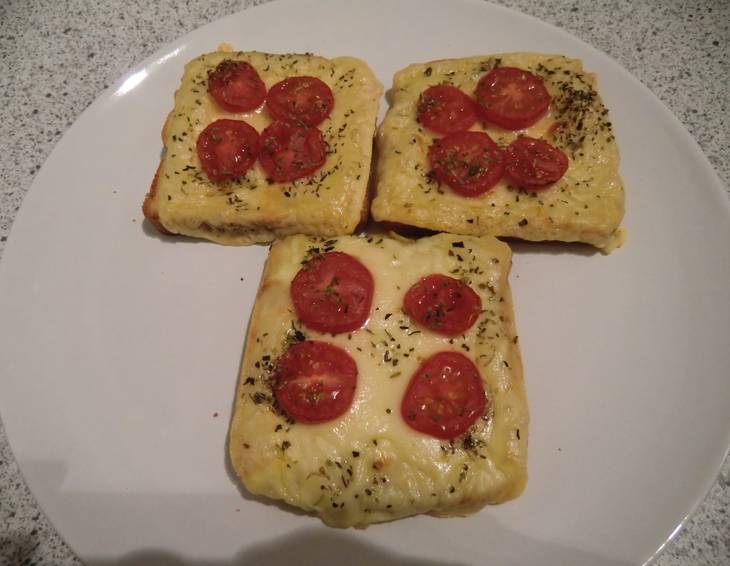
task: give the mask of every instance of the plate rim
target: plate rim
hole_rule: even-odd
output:
[[[64,139],[84,121],[100,110],[102,104],[112,98],[124,82],[136,73],[155,65],[160,65],[170,58],[170,54],[184,46],[184,40],[205,34],[206,30],[224,20],[249,17],[252,11],[268,9],[272,5],[293,4],[302,5],[300,0],[275,0],[244,8],[206,23],[180,36],[158,48],[150,55],[128,69],[108,87],[99,93],[94,99],[73,121],[53,147],[22,198],[20,206],[12,222],[0,263],[0,288],[9,275],[8,256],[18,254],[18,220],[29,212],[26,203],[30,194],[38,195],[37,186],[43,184],[39,179],[48,162],[57,154]],[[644,92],[661,111],[665,120],[672,126],[673,134],[680,136],[685,149],[692,147],[692,158],[698,161],[706,172],[712,172],[707,176],[712,182],[703,187],[703,195],[713,195],[714,200],[722,202],[726,220],[730,221],[730,204],[724,183],[696,140],[668,106],[631,72],[606,53],[560,27],[515,9],[479,0],[460,0],[462,3],[503,12],[529,19],[534,23],[550,28],[551,32],[580,45],[603,63],[630,80]],[[730,453],[730,426],[726,432],[726,446],[710,479],[701,486],[702,495],[696,500],[666,539],[643,564],[648,565],[654,562],[679,533],[707,497],[720,474],[724,462]],[[23,465],[15,456],[10,435],[6,432],[8,445],[21,475],[29,487]],[[68,543],[63,535],[54,524],[57,533]],[[304,0],[311,4],[316,3],[311,0]],[[184,55],[184,50],[175,57]],[[338,5],[331,0],[329,4]],[[3,422],[6,431],[8,426]]]

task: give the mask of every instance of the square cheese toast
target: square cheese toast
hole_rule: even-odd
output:
[[[276,237],[295,233],[330,236],[353,233],[367,218],[369,207],[368,185],[376,118],[382,87],[364,61],[349,57],[328,59],[310,54],[273,54],[254,52],[219,51],[202,55],[187,64],[170,113],[162,132],[164,154],[143,207],[144,215],[164,232],[207,239],[223,244],[238,245],[270,241]],[[276,182],[264,171],[258,159],[240,179],[216,183],[203,170],[196,146],[198,139],[207,126],[219,119],[244,120],[260,134],[273,121],[265,104],[245,112],[229,111],[222,107],[208,90],[208,77],[223,61],[246,62],[255,69],[268,91],[282,80],[296,76],[314,77],[324,82],[332,92],[334,103],[328,117],[317,125],[324,139],[326,158],[324,164],[311,174],[288,182]]]
[[[619,228],[624,212],[624,189],[618,172],[619,156],[607,112],[596,89],[596,77],[584,70],[580,61],[559,55],[532,53],[506,53],[497,55],[442,60],[410,65],[396,74],[393,81],[391,106],[377,134],[377,186],[371,212],[374,220],[400,225],[460,234],[489,235],[535,241],[551,240],[588,243],[607,252],[621,244],[624,231]],[[567,172],[555,183],[538,189],[519,189],[504,177],[490,191],[466,198],[435,179],[427,155],[434,141],[441,136],[417,121],[419,98],[427,88],[444,84],[453,85],[472,98],[481,78],[496,67],[511,67],[528,71],[541,79],[550,97],[549,109],[532,125],[518,130],[507,130],[480,119],[470,130],[485,132],[503,149],[518,137],[524,135],[544,140],[561,150],[568,158]]]
[[[290,504],[319,516],[326,524],[336,527],[362,526],[422,513],[443,516],[465,515],[521,495],[526,482],[528,413],[508,276],[511,265],[510,247],[492,237],[441,234],[416,240],[380,235],[344,236],[329,239],[297,235],[274,241],[266,263],[248,331],[228,439],[230,462],[248,491]],[[433,279],[440,282],[428,292],[445,300],[420,311],[427,293],[418,298],[418,290]],[[350,321],[335,329],[334,316],[304,315],[312,305],[323,311],[333,308]],[[343,262],[344,255],[357,263],[343,271],[328,271],[332,259]],[[351,288],[359,281],[371,281],[371,300]],[[439,291],[456,289],[454,312]],[[332,371],[350,375],[332,390]],[[318,299],[301,292],[303,282],[320,294]],[[436,360],[447,360],[438,371],[433,369]],[[331,352],[318,359],[315,350]],[[468,295],[468,308],[459,302]],[[320,379],[319,390],[311,384]]]

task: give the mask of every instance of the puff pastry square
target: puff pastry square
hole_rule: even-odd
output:
[[[623,233],[619,228],[624,212],[624,188],[618,172],[619,156],[607,111],[596,89],[596,77],[583,69],[581,61],[558,55],[531,53],[506,53],[497,55],[442,60],[412,65],[398,72],[393,81],[392,104],[377,134],[377,186],[371,212],[374,220],[432,230],[463,234],[490,235],[536,241],[549,240],[587,243],[607,251],[620,244]],[[452,84],[472,96],[480,78],[496,66],[515,67],[529,71],[542,78],[552,100],[549,111],[534,125],[524,130],[510,131],[477,123],[472,129],[487,132],[499,146],[507,146],[519,133],[543,139],[563,150],[569,158],[569,168],[564,177],[546,190],[527,192],[510,187],[504,179],[490,191],[475,198],[462,197],[431,178],[426,153],[437,135],[422,127],[416,120],[418,97],[428,87],[444,83]]]
[[[310,54],[278,54],[220,51],[202,55],[188,63],[175,97],[174,107],[165,124],[162,135],[165,152],[143,206],[144,215],[163,231],[211,240],[223,244],[238,245],[270,241],[278,236],[299,233],[324,236],[351,234],[367,218],[369,203],[368,189],[375,124],[382,87],[364,61],[349,57],[328,59]],[[332,89],[335,101],[331,115],[319,127],[329,148],[325,164],[310,177],[287,183],[270,182],[258,161],[240,181],[222,186],[211,182],[200,167],[195,145],[198,135],[211,122],[223,118],[245,120],[260,133],[270,122],[265,108],[246,113],[230,113],[219,107],[207,91],[207,74],[225,59],[246,61],[254,66],[268,88],[287,77],[302,75],[318,77]]]
[[[319,516],[327,525],[339,527],[360,526],[422,513],[444,516],[472,514],[486,504],[496,504],[519,496],[526,482],[528,412],[508,278],[511,265],[510,247],[494,238],[441,234],[417,240],[375,235],[338,237],[327,240],[298,235],[274,242],[264,270],[247,337],[228,440],[231,464],[249,492],[280,500]],[[289,419],[277,406],[272,386],[277,360],[291,344],[305,339],[329,342],[345,350],[357,363],[358,373],[354,400],[348,411],[334,420],[318,424],[302,424]],[[487,409],[464,434],[445,441],[413,430],[400,415],[401,400],[411,377],[424,358],[441,351],[460,351],[477,365],[486,393]],[[373,275],[375,287],[370,316],[363,329],[332,336],[309,330],[296,318],[289,285],[308,257],[328,251],[346,252],[358,259]],[[404,295],[411,285],[431,273],[441,273],[468,282],[481,298],[482,310],[473,326],[458,338],[448,338],[416,326],[402,310]]]

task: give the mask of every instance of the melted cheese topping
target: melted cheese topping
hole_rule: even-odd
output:
[[[364,62],[350,57],[341,57],[330,60],[307,54],[277,55],[253,52],[217,52],[199,56],[186,65],[181,84],[175,96],[175,105],[162,132],[166,152],[158,173],[154,204],[161,224],[170,232],[209,239],[225,244],[240,244],[268,241],[279,235],[301,233],[326,236],[352,233],[360,222],[366,202],[374,128],[382,87]],[[290,76],[305,75],[318,77],[332,89],[335,101],[331,115],[319,127],[329,148],[326,163],[311,176],[288,183],[271,183],[258,162],[239,181],[223,185],[212,183],[201,169],[195,145],[200,132],[213,121],[224,118],[245,120],[260,133],[271,121],[264,107],[245,113],[231,113],[218,106],[207,90],[207,74],[225,59],[248,61],[255,67],[268,89],[276,83]]]
[[[335,526],[363,525],[420,513],[447,515],[470,513],[489,503],[498,503],[520,495],[526,480],[527,410],[508,282],[511,254],[508,246],[494,239],[443,234],[415,241],[380,237],[343,237],[327,241],[298,235],[274,243],[265,269],[249,330],[229,439],[230,460],[248,490],[318,513],[326,523]],[[348,351],[358,366],[358,383],[351,410],[333,421],[312,425],[292,422],[274,406],[271,384],[273,365],[290,342],[305,339],[328,341]],[[488,399],[488,412],[463,436],[444,442],[413,430],[401,418],[400,403],[411,376],[426,357],[443,350],[459,351],[472,359],[480,369]],[[361,330],[332,337],[308,330],[296,318],[290,296],[290,282],[310,255],[333,250],[347,252],[362,262],[374,276],[375,289],[370,319]],[[402,312],[403,296],[411,285],[430,273],[442,273],[466,280],[481,297],[484,311],[473,327],[463,336],[452,340],[419,327]]]
[[[605,108],[595,89],[595,77],[584,72],[580,61],[559,56],[528,53],[516,53],[438,61],[408,66],[394,75],[393,104],[378,131],[377,194],[372,206],[373,219],[441,231],[464,234],[487,234],[533,240],[550,240],[586,242],[600,248],[610,248],[624,211],[624,190],[618,171],[619,156]],[[485,131],[501,146],[505,146],[522,134],[544,139],[562,149],[569,158],[569,168],[563,178],[547,190],[528,193],[513,188],[503,179],[490,192],[475,198],[464,197],[430,179],[427,151],[438,135],[420,126],[416,120],[419,95],[428,87],[448,82],[473,96],[480,77],[497,65],[525,69],[541,77],[552,98],[550,109],[537,123],[527,129],[514,132],[491,126],[475,125],[472,130]]]

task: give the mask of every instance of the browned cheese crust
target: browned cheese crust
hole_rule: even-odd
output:
[[[497,55],[441,60],[411,65],[395,74],[392,91],[392,104],[378,132],[377,189],[371,212],[374,220],[451,233],[511,237],[532,241],[553,240],[569,242],[585,242],[608,252],[620,244],[624,232],[619,228],[624,212],[624,188],[618,172],[619,157],[608,113],[597,91],[595,76],[584,71],[580,61],[562,56],[534,53],[507,53]],[[477,124],[471,130],[485,131],[503,148],[521,134],[544,139],[564,151],[569,160],[569,168],[564,177],[545,190],[535,191],[518,190],[503,179],[489,192],[474,198],[461,196],[432,178],[427,157],[428,148],[438,136],[417,123],[417,105],[420,94],[428,87],[444,83],[452,84],[473,97],[479,78],[497,66],[509,66],[527,70],[541,77],[552,99],[549,111],[535,124],[527,129],[513,132],[489,125]]]
[[[464,515],[520,496],[527,479],[528,411],[508,277],[511,264],[510,247],[494,238],[441,234],[415,241],[377,235],[323,239],[297,235],[275,241],[267,261],[250,322],[229,434],[229,450],[232,466],[250,492],[279,500],[318,515],[326,524],[338,527],[361,526],[423,513],[441,516]],[[356,394],[349,411],[334,420],[318,424],[295,423],[277,406],[272,388],[277,358],[293,343],[304,339],[330,342],[348,352],[358,367]],[[458,351],[473,361],[479,370],[487,397],[488,411],[465,433],[451,440],[442,440],[417,432],[405,423],[399,408],[410,378],[424,359],[439,351]],[[324,250],[343,252],[357,258],[374,276],[375,288],[370,316],[364,328],[334,336],[310,330],[296,317],[290,294],[290,283],[307,258]],[[418,326],[401,310],[404,295],[411,285],[430,273],[441,273],[462,279],[481,297],[483,311],[475,324],[460,337],[450,339]]]
[[[175,94],[175,105],[167,119],[162,134],[164,150],[160,165],[142,207],[145,217],[164,232],[208,239],[222,244],[239,245],[270,241],[277,237],[297,233],[330,236],[352,233],[367,220],[370,202],[368,190],[375,123],[382,87],[364,62],[350,57],[327,59],[309,54],[271,54],[255,52],[219,51],[202,55],[187,64],[180,86]],[[268,88],[287,77],[298,75],[315,76],[325,82],[333,91],[335,102],[331,115],[319,126],[328,148],[325,164],[311,176],[286,183],[270,181],[258,162],[238,181],[221,184],[211,182],[200,166],[195,145],[199,133],[212,122],[223,118],[244,120],[261,132],[271,121],[264,107],[248,113],[233,113],[222,110],[207,91],[207,74],[225,59],[247,61],[254,66]]]

